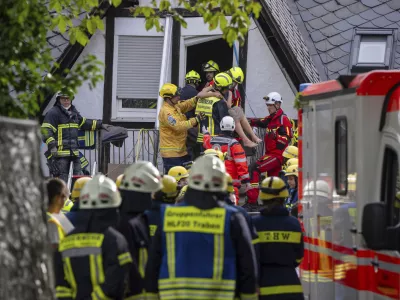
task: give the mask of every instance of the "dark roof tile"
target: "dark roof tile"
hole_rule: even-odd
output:
[[[305,11],[300,11],[300,14],[303,21],[307,22],[316,18],[315,16],[311,14],[308,10],[303,10]]]
[[[322,40],[322,41],[315,43],[315,47],[318,48],[316,49],[322,52],[325,52],[336,47],[337,46],[335,46],[331,44],[326,40]]]
[[[349,73],[349,68],[347,65],[346,67],[339,71],[338,70],[339,75],[348,75]]]
[[[382,28],[383,27],[389,26],[390,25],[394,23],[391,21],[390,21],[383,16],[381,17],[371,21],[372,23],[378,27]]]
[[[334,61],[331,61],[333,62],[327,64],[326,66],[329,71],[334,72],[339,72],[337,71],[341,70],[346,67],[344,64],[343,64],[338,60]]]
[[[337,47],[333,49],[327,52],[326,52],[330,57],[334,59],[338,59],[348,54],[350,52],[346,52],[344,51],[339,47]]]
[[[372,20],[377,18],[381,15],[379,14],[377,14],[374,10],[370,9],[368,10],[367,10],[361,13],[360,16],[361,17],[366,20]]]
[[[368,21],[370,22],[365,23],[358,27],[361,28],[376,28],[376,24],[375,26],[372,22]]]
[[[327,24],[322,21],[322,20],[318,18],[319,19],[315,19],[308,22],[308,23],[311,27],[315,29],[319,29],[323,28],[327,26]]]
[[[325,53],[320,53],[319,55],[321,59],[324,64],[334,61],[335,59]]]
[[[322,34],[321,31],[317,30],[313,32],[310,35],[312,39],[314,42],[318,42],[326,38],[325,35]]]
[[[341,30],[338,29],[331,25],[330,26],[323,28],[320,30],[326,37],[330,37],[335,35],[339,33],[340,33]]]
[[[340,33],[342,37],[349,41],[353,40],[354,34],[354,30],[352,29],[350,29],[346,31]]]
[[[333,12],[340,9],[341,7],[342,9],[342,6],[338,4],[336,0],[330,0],[332,1],[327,2],[324,4],[323,5],[324,8],[331,12]]]
[[[313,0],[316,2],[320,4],[326,3],[327,2],[331,0]]]
[[[334,12],[335,15],[339,18],[344,19],[349,17],[353,15],[353,13],[345,7],[342,8]]]
[[[360,2],[358,2],[348,6],[348,8],[353,14],[357,14],[357,15],[369,9],[370,8],[364,5]]]
[[[329,13],[329,11],[327,11],[327,10],[322,7],[324,6],[319,5],[314,7],[310,9],[309,8],[309,12],[316,17],[321,17]]]
[[[350,53],[351,51],[351,46],[352,42],[348,42],[348,43],[341,45],[340,48],[342,50],[345,52]]]
[[[385,17],[389,20],[393,22],[397,22],[400,21],[400,13],[397,11],[393,11],[392,13],[388,14],[385,15]]]
[[[296,4],[298,4],[304,8],[309,9],[318,5],[320,5],[312,0],[300,0],[296,2],[298,3]]]
[[[342,19],[339,19],[334,13],[330,13],[326,15],[321,18],[323,22],[327,23],[328,24],[332,24],[340,21]]]
[[[353,25],[352,25],[348,22],[345,20],[343,20],[337,23],[333,24],[334,27],[340,31],[345,31],[351,28],[353,28]]]
[[[339,57],[339,61],[345,65],[349,65],[350,63],[350,54],[344,56],[340,58]]]
[[[328,39],[328,40],[331,44],[335,46],[339,46],[346,43],[347,42],[349,41],[344,38],[343,38],[341,34],[340,34],[333,36],[329,38]]]
[[[387,4],[384,4],[377,6],[372,9],[377,13],[381,15],[385,15],[391,13],[393,11],[392,8],[390,8]]]
[[[358,15],[355,15],[351,17],[346,20],[349,23],[355,26],[358,26],[362,24],[367,22],[367,21]]]
[[[397,64],[400,64],[400,58],[396,58],[395,61]]]
[[[374,7],[379,5],[382,3],[378,0],[361,0],[361,2],[365,5],[369,7]]]
[[[388,2],[387,1],[387,5],[393,9],[393,10],[397,10],[400,9],[400,1],[398,0],[392,0]]]
[[[340,5],[347,6],[352,4],[358,1],[356,0],[337,0],[337,1]]]

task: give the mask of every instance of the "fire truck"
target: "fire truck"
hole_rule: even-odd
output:
[[[305,297],[311,300],[351,300],[400,299],[400,183],[399,168],[400,146],[400,71],[373,71],[368,73],[352,76],[342,76],[337,79],[310,85],[302,92],[299,98],[300,106],[298,119],[299,147],[299,179],[300,219],[304,227],[305,255],[299,270]]]

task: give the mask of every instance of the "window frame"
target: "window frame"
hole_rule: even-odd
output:
[[[348,165],[349,139],[348,124],[347,117],[345,116],[338,116],[335,120],[335,128],[334,126],[335,134],[335,189],[337,194],[343,196],[347,195],[348,189]],[[340,183],[339,181],[341,161],[339,159],[339,146],[338,139],[339,137],[338,126],[343,120],[345,123],[345,133],[346,137],[345,138],[346,142],[345,147],[345,157],[344,155],[345,163],[345,186],[344,190],[340,188]]]
[[[393,57],[394,43],[396,39],[396,35],[397,31],[394,29],[355,29],[355,32],[352,46],[351,55],[351,73],[366,72],[375,69],[391,69],[393,62]],[[361,43],[361,38],[364,36],[386,36],[386,46],[385,59],[384,63],[359,63],[358,60]]]
[[[398,219],[397,224],[391,224],[394,219],[394,212],[393,208],[397,190],[397,179],[399,171],[399,156],[396,150],[392,147],[388,145],[385,145],[383,160],[382,169],[382,174],[380,188],[380,201],[386,204],[387,214],[387,226],[395,226],[400,223],[400,209],[397,218]]]

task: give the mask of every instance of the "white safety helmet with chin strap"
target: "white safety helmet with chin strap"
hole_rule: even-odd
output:
[[[220,123],[220,127],[221,131],[234,131],[235,129],[235,122],[233,118],[229,116],[224,116],[226,117],[223,117]]]
[[[117,187],[114,181],[104,175],[97,175],[85,184],[81,192],[79,203],[79,209],[85,210],[88,209],[98,209],[115,208],[121,206],[121,197]]]
[[[226,170],[224,163],[217,157],[213,156],[201,156],[196,159],[191,169],[190,168],[188,187],[194,190],[202,191],[207,192],[225,192],[227,187],[227,183]]]
[[[306,196],[313,196],[315,190],[315,195],[318,196],[326,198],[330,198],[330,194],[331,194],[330,188],[327,182],[323,180],[317,180],[316,183],[313,181],[312,181],[306,185],[303,195]]]
[[[144,193],[152,193],[161,190],[163,186],[162,183],[161,176],[159,171],[152,163],[144,161],[139,161],[129,166],[125,171],[123,179],[119,188],[122,191],[134,191]]]
[[[274,105],[275,105],[276,101],[277,102],[283,103],[282,98],[280,94],[276,92],[272,92],[262,99],[266,100],[266,104],[269,105],[269,104]]]

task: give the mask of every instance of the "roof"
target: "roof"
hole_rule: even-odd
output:
[[[350,73],[351,59],[351,51],[355,28],[365,28],[372,29],[393,28],[398,29],[400,26],[400,0],[265,0],[273,13],[277,23],[282,24],[281,28],[286,37],[291,44],[296,44],[297,37],[293,35],[284,32],[290,30],[287,24],[292,24],[292,17],[296,22],[297,27],[308,48],[309,54],[321,80],[334,79],[341,75],[346,75]],[[396,41],[393,68],[400,69],[400,42]],[[290,9],[291,17],[287,16],[286,7]],[[309,65],[305,63],[304,68],[309,69]]]

